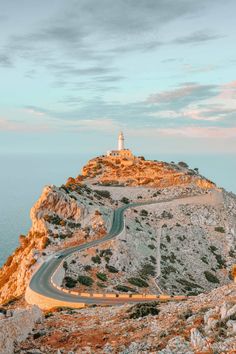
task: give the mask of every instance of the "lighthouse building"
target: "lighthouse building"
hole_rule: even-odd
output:
[[[130,159],[133,159],[134,157],[130,149],[125,149],[124,144],[124,137],[123,132],[120,132],[118,138],[118,150],[112,150],[107,152],[107,156],[114,157],[122,157]]]

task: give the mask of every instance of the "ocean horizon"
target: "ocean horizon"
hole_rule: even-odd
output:
[[[2,154],[0,156],[0,164],[1,168],[0,181],[0,266],[5,262],[7,258],[14,250],[18,245],[18,238],[20,234],[27,234],[31,225],[30,214],[30,210],[40,196],[45,185],[61,185],[71,176],[77,176],[80,172],[82,167],[88,160],[96,155],[86,154],[32,154],[28,153],[22,154]],[[169,154],[158,156],[155,154],[145,154],[146,159],[155,159],[169,162],[172,161],[178,162],[183,161],[187,162],[191,168],[199,168],[200,173],[228,191],[236,192],[236,183],[233,172],[236,171],[236,162],[235,155],[181,155]]]

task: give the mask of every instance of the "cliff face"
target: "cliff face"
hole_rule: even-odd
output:
[[[19,238],[20,245],[10,257],[0,271],[0,302],[3,303],[13,298],[20,296],[24,292],[32,273],[49,255],[59,249],[71,246],[85,242],[90,239],[102,237],[109,226],[110,215],[112,211],[109,205],[108,199],[100,196],[85,186],[83,187],[76,186],[76,190],[71,190],[63,186],[59,188],[54,186],[46,186],[39,199],[31,210],[32,226],[27,236],[21,235]]]
[[[82,176],[84,181],[90,181],[94,183],[99,183],[103,185],[113,185],[136,186],[145,186],[161,188],[194,184],[205,189],[214,188],[215,184],[199,175],[196,170],[189,169],[186,164],[182,163],[178,164],[153,161],[147,161],[142,158],[135,157],[134,159],[128,159],[120,157],[109,157],[106,156],[93,159],[89,161],[82,171]],[[79,176],[79,180],[81,180],[81,176]]]

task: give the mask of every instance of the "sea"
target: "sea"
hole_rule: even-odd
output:
[[[0,266],[5,262],[7,258],[18,245],[18,238],[20,234],[27,234],[31,226],[30,215],[30,210],[39,197],[45,185],[62,185],[70,176],[74,177],[79,174],[83,165],[93,156],[85,154],[28,154],[0,154]],[[236,194],[236,155],[161,155],[161,161],[184,161],[188,163],[191,168],[199,168],[200,173],[217,183],[221,187]],[[160,156],[150,154],[144,156],[147,158],[160,160]]]

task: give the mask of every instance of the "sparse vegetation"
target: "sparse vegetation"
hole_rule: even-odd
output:
[[[113,266],[106,264],[106,269],[111,273],[118,273],[119,271]]]
[[[128,198],[127,197],[123,197],[123,199],[122,197],[120,201],[125,204],[128,204],[130,202]]]
[[[94,190],[95,193],[100,196],[104,198],[110,198],[111,196],[109,191],[103,190]]]
[[[97,256],[92,256],[91,258],[92,262],[96,263],[97,264],[101,264],[101,259],[99,255],[95,255]]]
[[[135,289],[132,288],[124,285],[118,285],[113,288],[116,290],[122,292],[135,292]]]
[[[225,233],[225,229],[221,226],[217,226],[216,228],[215,226],[215,231],[221,233]]]
[[[142,279],[140,278],[132,277],[128,279],[128,281],[129,283],[138,287],[148,287],[148,283]]]
[[[144,317],[150,315],[154,316],[158,315],[160,311],[157,307],[158,303],[156,302],[149,302],[147,303],[140,303],[133,306],[127,311],[129,314],[129,318],[132,319],[136,319],[142,317]]]
[[[80,275],[79,277],[78,275],[78,280],[80,284],[87,286],[91,286],[93,284],[93,280],[92,278],[88,276]]]
[[[74,288],[77,282],[75,281],[77,280],[75,280],[69,276],[67,276],[64,278],[65,286],[68,288]]]
[[[96,275],[98,279],[102,280],[103,281],[107,281],[107,275],[104,273],[97,273]]]
[[[212,283],[220,283],[219,279],[212,273],[208,271],[204,271],[204,274],[207,280]]]

